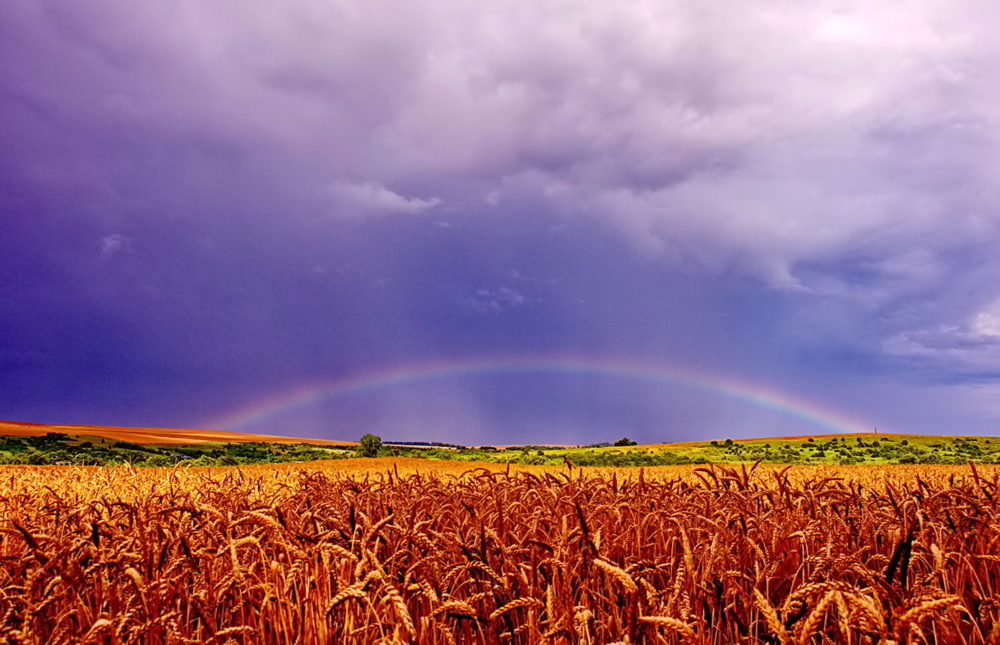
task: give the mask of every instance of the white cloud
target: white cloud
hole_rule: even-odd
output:
[[[405,197],[388,189],[383,185],[372,182],[363,183],[338,183],[331,190],[341,207],[341,212],[345,210],[350,213],[381,213],[420,214],[440,204],[440,198],[423,199],[412,197]]]
[[[973,318],[970,325],[971,331],[979,337],[995,339],[996,342],[1000,342],[1000,303],[996,303],[988,310],[979,312]]]
[[[901,357],[925,359],[944,367],[955,370],[1000,370],[1000,299],[969,317],[964,323],[956,325],[943,324],[930,328],[904,331],[886,340],[882,346],[887,354]]]
[[[527,302],[527,298],[519,292],[508,287],[501,287],[497,289],[477,289],[473,296],[467,298],[463,301],[466,306],[475,311],[482,313],[499,313],[508,309],[521,306]]]
[[[106,259],[130,248],[131,244],[131,239],[122,234],[112,234],[101,239],[101,258]]]

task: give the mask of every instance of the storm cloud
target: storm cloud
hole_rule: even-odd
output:
[[[997,161],[1000,56],[990,29],[999,10],[987,2],[626,2],[420,0],[416,2],[170,2],[8,0],[0,8],[0,245],[7,276],[0,284],[0,416],[25,420],[198,426],[300,386],[421,361],[504,355],[598,355],[683,365],[770,386],[900,431],[936,432],[952,417],[970,432],[988,432],[998,414],[988,395],[1000,373]],[[336,420],[345,409],[312,410],[296,429],[275,420],[275,432],[351,437],[370,419],[391,417],[402,438],[491,440],[497,428],[577,428],[583,443],[620,427],[644,440],[740,432],[741,408],[720,417],[685,392],[652,392],[620,411],[615,386],[575,410],[572,382],[487,387],[473,379],[440,384],[442,394],[428,399],[403,390],[357,408],[349,428]]]

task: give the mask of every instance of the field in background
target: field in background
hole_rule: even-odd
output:
[[[301,643],[584,643],[1000,643],[999,469],[992,466],[855,466],[661,467],[638,469],[579,469],[404,459],[353,459],[328,462],[204,469],[108,468],[11,466],[0,469],[0,640],[13,643]]]
[[[639,446],[625,438],[614,442],[580,446],[463,446],[451,444],[386,442],[372,451],[371,455],[420,458],[435,460],[550,466],[610,467],[754,463],[815,465],[896,464],[994,464],[1000,462],[1000,441],[996,437],[904,435],[890,435],[876,433],[688,442]],[[0,464],[71,465],[109,465],[127,463],[139,466],[225,466],[343,459],[357,456],[361,447],[355,442],[332,441],[208,431],[84,426],[48,426],[0,421]]]
[[[790,464],[833,465],[941,464],[996,463],[1000,460],[1000,439],[994,437],[911,435],[863,434],[826,435],[634,445],[597,444],[570,448],[550,446],[505,447],[501,450],[493,450],[488,447],[476,449],[436,450],[428,453],[432,458],[482,460],[558,466],[565,459],[582,466],[643,466],[710,463],[731,464],[756,462]]]
[[[356,442],[309,439],[218,431],[148,428],[129,428],[70,425],[46,425],[0,421],[0,465],[22,464],[33,465],[104,465],[127,464],[142,466],[163,467],[182,463],[191,466],[224,466],[257,463],[299,462],[356,456]]]

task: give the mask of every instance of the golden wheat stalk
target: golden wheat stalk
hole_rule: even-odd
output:
[[[609,575],[619,580],[628,593],[637,594],[639,590],[637,585],[632,577],[622,569],[613,564],[599,558],[595,558],[592,562],[599,568]]]
[[[902,614],[897,621],[894,632],[900,639],[904,639],[908,631],[921,619],[931,614],[952,608],[962,610],[966,610],[959,596],[948,595],[940,598],[927,600],[911,608]]]
[[[526,597],[522,597],[513,600],[492,612],[489,616],[489,620],[493,620],[515,609],[526,607],[531,607],[540,609],[545,607],[545,603],[534,598]]]
[[[445,613],[458,614],[474,618],[478,616],[476,609],[464,601],[458,600],[454,600],[446,602],[434,609],[431,615],[436,616]]]
[[[648,623],[667,628],[678,634],[685,643],[695,644],[698,639],[696,634],[689,624],[675,618],[662,616],[639,616],[638,620]]]
[[[769,629],[778,639],[781,645],[788,645],[791,641],[787,630],[781,622],[775,609],[764,594],[758,588],[753,589],[755,602],[763,614]]]

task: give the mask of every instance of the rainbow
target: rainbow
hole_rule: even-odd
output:
[[[872,424],[814,402],[761,384],[745,383],[732,378],[686,369],[607,358],[555,357],[520,357],[446,360],[399,366],[365,373],[336,381],[304,386],[258,403],[252,407],[207,423],[206,427],[216,430],[235,431],[276,418],[293,410],[334,398],[354,395],[411,384],[459,377],[498,374],[547,374],[620,378],[665,385],[686,387],[709,392],[801,420],[824,432],[838,434],[871,432]]]

